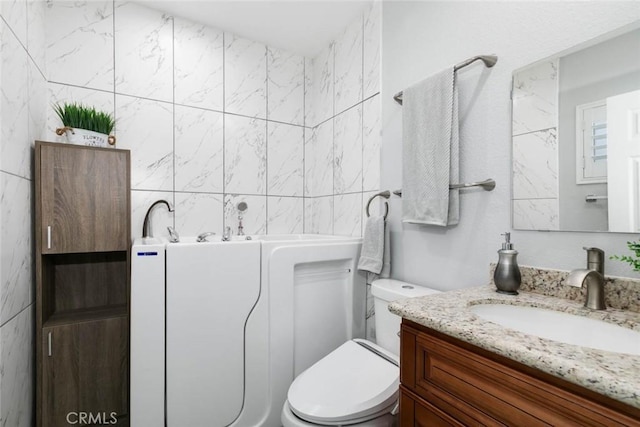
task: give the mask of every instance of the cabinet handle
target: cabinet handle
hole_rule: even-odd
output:
[[[51,249],[51,226],[47,226],[47,249]]]
[[[51,357],[52,355],[52,332],[48,332],[48,356]]]

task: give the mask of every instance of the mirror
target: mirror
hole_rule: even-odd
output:
[[[512,103],[512,220],[514,229],[529,230],[640,232],[640,23],[636,23],[515,71],[513,75]]]

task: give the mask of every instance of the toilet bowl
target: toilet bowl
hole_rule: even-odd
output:
[[[376,332],[378,344],[362,339],[354,339],[346,342],[303,372],[291,383],[282,412],[281,420],[284,427],[344,426],[365,427],[394,427],[397,410],[399,379],[399,336],[401,318],[389,312],[387,307],[390,302],[400,299],[427,295],[440,292],[435,290],[390,279],[381,279],[372,283],[372,293],[374,297],[376,314],[375,318]]]

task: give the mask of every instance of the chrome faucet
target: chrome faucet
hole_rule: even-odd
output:
[[[226,226],[222,237],[222,241],[230,241],[231,239],[231,228],[230,226]]]
[[[217,234],[214,232],[204,232],[200,234],[196,237],[197,242],[208,242],[207,238],[210,236]]]
[[[180,237],[178,233],[173,226],[168,226],[167,229],[169,233],[170,237],[169,241],[172,243],[176,243],[180,242]]]
[[[586,287],[587,293],[585,303],[585,307],[595,310],[606,310],[604,294],[604,287],[605,283],[604,274],[604,251],[598,248],[584,248],[587,252],[587,269],[576,269],[570,272],[565,281],[569,285],[579,287],[586,283]]]
[[[149,228],[150,214],[153,209],[159,204],[165,204],[169,212],[174,212],[173,208],[171,207],[170,203],[165,200],[157,200],[147,210],[143,223],[142,238],[150,237],[149,232]]]

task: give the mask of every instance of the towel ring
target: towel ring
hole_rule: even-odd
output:
[[[390,197],[390,193],[388,190],[376,194],[371,197],[368,202],[366,206],[366,211],[367,217],[371,217],[370,216],[369,208],[371,203],[375,198],[379,196],[384,198],[387,199]],[[385,209],[384,218],[386,221],[389,211],[389,207],[388,202],[385,201]]]

